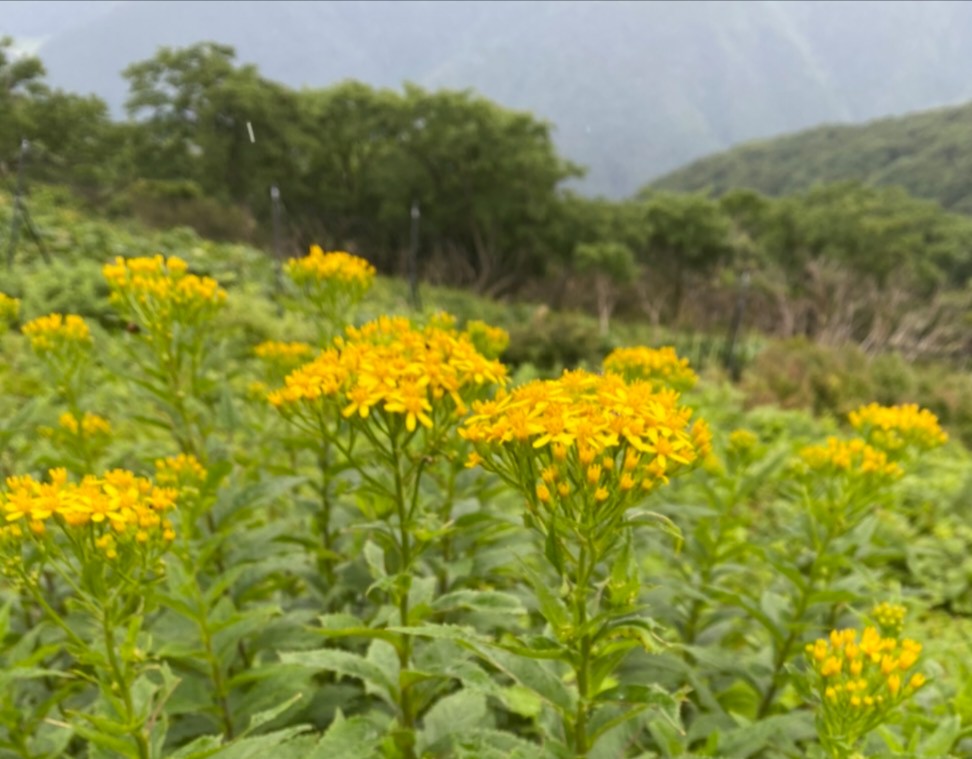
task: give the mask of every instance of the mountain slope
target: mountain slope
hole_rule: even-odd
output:
[[[951,210],[972,214],[972,104],[876,121],[860,126],[826,126],[770,140],[748,144],[695,162],[654,182],[653,186],[664,189],[687,191],[710,190],[719,193],[735,187],[746,187],[773,195],[787,194],[808,188],[815,183],[854,180],[877,184],[901,185],[914,195],[934,200]]]
[[[530,110],[554,123],[559,147],[567,157],[591,168],[583,189],[615,196],[629,194],[648,180],[696,158],[737,143],[831,121],[858,121],[972,98],[972,46],[963,43],[972,35],[972,4],[929,0],[925,2],[798,2],[727,0],[720,2],[488,2],[379,2],[154,2],[117,2],[53,34],[40,51],[54,84],[75,91],[100,93],[119,114],[127,89],[119,73],[128,63],[151,56],[159,45],[181,46],[206,39],[235,45],[242,61],[257,63],[264,75],[294,86],[325,86],[349,77],[380,86],[397,86],[407,79],[429,87],[473,88],[505,105]]]

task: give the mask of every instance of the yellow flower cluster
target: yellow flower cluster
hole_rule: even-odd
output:
[[[92,528],[96,545],[110,558],[114,558],[119,540],[146,543],[155,539],[170,540],[175,536],[170,523],[163,515],[175,506],[176,490],[155,487],[150,481],[125,470],[114,470],[99,477],[88,475],[79,483],[69,482],[64,468],[49,471],[50,483],[42,483],[29,476],[15,476],[7,479],[7,492],[0,494],[0,504],[6,523],[0,538],[8,540],[22,539],[29,533],[44,535],[49,524],[56,523],[68,529]]]
[[[255,346],[254,353],[257,357],[271,364],[292,368],[296,367],[310,357],[314,351],[311,345],[301,342],[289,342],[267,341]]]
[[[65,431],[72,435],[87,438],[111,435],[111,426],[109,420],[90,412],[85,412],[80,419],[71,412],[63,412],[59,418],[59,426]]]
[[[331,280],[353,286],[361,291],[368,290],[375,275],[375,268],[366,260],[348,253],[339,251],[325,253],[321,247],[313,244],[307,256],[297,259],[291,259],[287,264],[287,273],[298,284]]]
[[[748,429],[739,428],[732,431],[729,436],[728,441],[728,447],[731,452],[743,455],[748,453],[754,449],[759,443],[759,439],[757,435]]]
[[[156,481],[160,486],[179,487],[189,485],[199,485],[207,479],[207,470],[193,454],[179,454],[174,456],[159,459],[155,461]]]
[[[288,375],[284,387],[269,394],[269,402],[285,413],[329,407],[349,419],[367,419],[375,409],[404,418],[406,430],[413,431],[419,425],[432,428],[434,415],[442,409],[452,416],[465,414],[468,395],[483,386],[504,382],[506,374],[503,365],[480,354],[465,334],[431,325],[421,330],[402,317],[381,317],[359,328],[347,327],[346,338],[337,338],[332,347],[324,351],[313,361]]]
[[[642,380],[663,387],[668,387],[678,390],[687,390],[695,385],[698,378],[691,368],[687,359],[679,358],[673,347],[667,346],[661,348],[635,347],[614,349],[604,360],[603,365],[605,372],[621,375],[629,381]]]
[[[921,408],[916,404],[910,404],[894,406],[881,406],[874,402],[849,413],[850,425],[862,433],[871,445],[891,452],[895,452],[907,447],[913,447],[919,450],[928,450],[947,443],[948,436],[942,429],[937,418],[931,411]]]
[[[21,303],[20,300],[9,296],[0,292],[0,324],[9,324],[14,322],[19,315]]]
[[[627,383],[620,375],[598,375],[582,371],[567,371],[557,380],[533,381],[509,392],[501,391],[495,399],[473,404],[473,412],[460,430],[460,435],[476,446],[468,465],[480,465],[517,484],[527,495],[533,509],[539,505],[573,515],[619,514],[637,492],[648,492],[674,474],[704,459],[711,449],[711,434],[702,419],[690,426],[691,409],[679,406],[676,391],[655,389],[649,382]]]
[[[913,670],[923,647],[913,640],[884,637],[873,627],[866,627],[858,641],[857,629],[832,630],[830,635],[806,646],[807,657],[817,678],[817,688],[825,721],[832,733],[856,738],[872,729],[882,721],[887,712],[923,686],[927,680],[923,674]]]
[[[89,327],[81,317],[76,315],[63,315],[59,313],[53,313],[45,316],[39,317],[29,322],[22,327],[23,334],[27,336],[33,349],[41,354],[48,354],[59,353],[66,350],[74,350],[90,347],[92,339]]]
[[[808,446],[801,451],[800,456],[804,464],[814,473],[847,474],[875,480],[895,480],[903,475],[903,471],[899,464],[889,461],[887,454],[883,451],[873,447],[861,439],[842,440],[835,437],[829,437],[825,446]]]
[[[105,265],[102,271],[112,291],[112,302],[130,311],[132,316],[148,329],[164,329],[172,323],[195,325],[210,315],[226,301],[226,293],[213,278],[189,274],[186,262],[174,256],[167,259],[160,255],[125,259],[118,256],[114,262]]]
[[[874,620],[882,629],[890,631],[899,632],[903,627],[906,614],[906,608],[902,605],[883,602],[874,607],[871,611],[871,616]]]
[[[465,332],[480,353],[490,358],[498,358],[508,347],[510,339],[509,332],[499,327],[493,326],[481,320],[472,320],[466,323]]]

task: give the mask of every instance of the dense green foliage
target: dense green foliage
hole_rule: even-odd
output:
[[[267,246],[278,243],[283,256],[299,255],[312,243],[361,252],[385,275],[405,273],[413,230],[417,239],[419,276],[428,282],[467,287],[492,295],[510,295],[597,313],[604,333],[611,315],[724,335],[735,321],[778,337],[805,335],[828,345],[856,344],[869,353],[890,349],[914,357],[956,358],[970,350],[964,324],[970,295],[966,285],[972,272],[972,220],[894,188],[838,182],[779,199],[736,188],[716,198],[651,189],[623,201],[586,198],[564,188],[563,181],[581,171],[555,152],[548,124],[464,92],[430,92],[408,85],[401,93],[349,82],[322,90],[293,90],[263,77],[252,65],[237,65],[232,49],[211,43],[178,50],[165,49],[128,69],[130,120],[112,122],[100,101],[48,90],[36,59],[0,60],[0,77],[8,83],[1,98],[0,175],[13,185],[21,136],[31,140],[27,177],[70,187],[89,209],[113,218],[133,217],[154,227],[190,226],[205,237]],[[281,228],[274,229],[270,187],[282,193]]]
[[[771,195],[786,195],[804,191],[817,184],[847,181],[900,186],[916,197],[937,201],[941,206],[957,212],[972,213],[972,153],[969,149],[967,125],[972,115],[972,106],[964,105],[878,120],[862,125],[828,125],[789,135],[750,143],[698,160],[655,181],[652,186],[673,191],[710,191],[720,194],[735,188],[747,188]]]
[[[431,89],[472,87],[492,100],[535,113],[557,125],[554,141],[565,156],[591,168],[578,185],[584,192],[618,198],[631,194],[645,182],[695,159],[747,141],[836,121],[853,123],[972,98],[967,72],[972,61],[966,41],[972,12],[966,4],[941,0],[893,0],[839,4],[802,0],[779,2],[724,0],[704,4],[704,13],[678,2],[630,2],[521,0],[515,3],[410,0],[343,3],[278,0],[240,4],[230,12],[219,2],[195,2],[174,13],[162,3],[89,2],[63,9],[46,3],[6,3],[3,29],[16,37],[45,41],[39,51],[57,85],[74,92],[94,92],[106,100],[113,113],[121,113],[127,92],[118,72],[165,44],[184,44],[211,39],[235,46],[242,60],[254,63],[272,79],[293,87],[329,85],[349,78],[396,89],[405,80]]]
[[[314,317],[291,284],[278,291],[270,257],[250,247],[206,242],[187,229],[156,233],[108,225],[65,208],[64,198],[37,199],[38,221],[46,227],[55,263],[49,267],[26,246],[3,290],[24,299],[12,330],[0,333],[0,471],[43,479],[48,466],[66,466],[69,480],[117,467],[161,480],[160,457],[193,452],[205,466],[205,476],[183,470],[173,545],[158,562],[122,578],[96,549],[81,546],[83,571],[66,575],[54,570],[68,555],[17,550],[4,533],[0,587],[0,757],[239,759],[265,754],[284,759],[573,757],[847,757],[839,743],[826,743],[804,646],[834,627],[864,628],[879,601],[905,604],[905,635],[923,644],[919,668],[930,680],[859,747],[872,757],[961,757],[970,751],[969,628],[972,576],[964,562],[972,537],[964,523],[969,455],[959,443],[899,458],[907,474],[886,484],[855,468],[845,475],[801,469],[802,446],[854,435],[845,414],[862,399],[925,401],[931,383],[888,363],[868,375],[864,358],[848,360],[849,373],[872,383],[849,389],[838,379],[815,405],[821,416],[764,405],[747,410],[742,396],[713,373],[681,398],[714,429],[714,457],[636,500],[581,574],[598,590],[584,599],[577,575],[558,563],[587,537],[576,531],[543,536],[510,482],[466,466],[468,444],[456,437],[398,436],[379,411],[347,421],[364,435],[352,451],[340,419],[316,430],[290,424],[267,404],[266,389],[281,386],[285,366],[254,357],[254,347],[266,339],[315,341]],[[201,323],[167,332],[110,302],[101,264],[120,255],[181,252],[193,273],[218,277],[229,293],[224,305]],[[29,345],[26,322],[52,309],[85,314],[94,337],[84,374],[69,379]],[[520,350],[541,338],[523,306],[507,307],[454,291],[429,289],[426,304],[460,311],[460,326],[478,318],[521,325]],[[812,374],[817,388],[837,365],[813,350],[780,346],[765,353],[769,369],[790,360],[795,381]],[[112,432],[76,443],[59,435],[61,413],[68,409],[104,415]],[[407,309],[402,284],[383,281],[360,303],[359,321]],[[594,368],[611,345],[646,342],[649,334],[615,322],[606,341],[581,359]],[[199,359],[173,374],[156,335]],[[595,321],[548,314],[555,333],[573,323],[598,339]],[[538,367],[521,364],[513,371],[514,388],[534,376]],[[36,576],[18,570],[42,566],[43,595],[32,595]],[[597,628],[575,624],[586,602]],[[403,483],[409,488],[410,512],[400,510]],[[98,578],[116,579],[108,594]]]

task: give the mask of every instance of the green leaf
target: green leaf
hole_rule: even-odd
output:
[[[462,736],[455,737],[454,756],[458,759],[549,759],[554,755],[545,747],[525,740],[505,731],[479,728],[468,731]]]
[[[536,572],[529,571],[530,579],[540,611],[544,618],[550,625],[558,639],[562,639],[572,627],[570,615],[562,598],[550,588],[550,584]]]
[[[285,701],[271,708],[252,715],[247,728],[242,734],[244,736],[248,735],[255,731],[262,726],[270,722],[288,710],[302,698],[303,694],[298,693]]]
[[[498,591],[486,591],[465,589],[447,593],[437,598],[431,605],[434,610],[441,611],[456,609],[464,609],[473,611],[496,612],[512,615],[522,615],[528,613],[521,601],[514,595]]]
[[[563,573],[563,559],[558,539],[557,538],[556,528],[554,524],[550,524],[545,538],[544,551],[545,556],[558,573]]]
[[[313,750],[305,759],[367,759],[375,755],[384,734],[369,718],[361,716],[345,718],[339,710],[335,718]]]
[[[941,756],[948,756],[962,732],[962,726],[960,717],[956,715],[949,715],[939,721],[938,726],[932,734],[920,743],[918,755],[930,759]]]
[[[357,654],[337,649],[319,649],[310,651],[280,652],[281,662],[298,665],[318,670],[330,671],[337,674],[356,678],[373,687],[391,704],[395,703],[394,694],[397,688],[392,677],[376,664]]]
[[[239,739],[214,751],[206,751],[196,754],[190,754],[181,759],[208,759],[213,756],[219,759],[266,759],[270,757],[280,757],[279,750],[282,745],[293,738],[308,731],[309,727],[301,725],[289,727],[264,735]]]
[[[441,699],[433,705],[426,714],[423,721],[423,729],[420,735],[419,746],[421,750],[426,750],[453,735],[463,733],[473,728],[483,727],[488,715],[487,701],[485,696],[479,692],[463,689]]]
[[[120,756],[138,758],[138,751],[134,740],[129,741],[120,735],[108,734],[97,726],[90,727],[82,723],[75,722],[72,726],[75,733],[98,747],[110,750]],[[86,719],[90,719],[90,715],[79,715]]]
[[[789,714],[774,715],[730,731],[723,735],[719,744],[720,755],[743,759],[754,755],[779,742],[792,743],[813,738],[817,734],[811,719],[806,713],[793,713]]]
[[[447,639],[459,642],[496,667],[520,684],[536,693],[544,700],[561,710],[573,710],[576,706],[574,693],[566,687],[558,675],[552,670],[550,663],[528,659],[503,649],[475,633],[453,625],[425,625],[417,627],[388,628],[392,631],[422,637]]]
[[[365,542],[362,553],[366,563],[370,570],[372,578],[376,580],[381,580],[387,576],[387,572],[385,568],[384,552],[377,544],[370,540]]]
[[[622,526],[650,526],[660,530],[673,539],[676,551],[680,550],[684,539],[681,531],[671,519],[657,512],[648,510],[633,510],[627,514]]]

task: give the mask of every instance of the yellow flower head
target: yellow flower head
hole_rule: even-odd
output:
[[[153,257],[129,258],[117,257],[114,262],[105,265],[102,271],[111,291],[111,301],[152,335],[170,335],[172,325],[197,326],[209,320],[226,301],[226,293],[213,278],[189,274],[186,262],[175,256],[167,258],[157,255]]]
[[[110,422],[106,419],[90,412],[85,412],[80,419],[71,412],[63,412],[59,418],[59,427],[69,435],[82,437],[86,439],[109,436],[111,432]]]
[[[205,468],[193,454],[179,454],[174,456],[159,459],[155,461],[156,481],[159,485],[173,487],[198,486],[207,480],[207,472]]]
[[[604,360],[603,364],[605,372],[622,375],[628,381],[640,380],[651,383],[659,387],[665,387],[681,391],[689,389],[696,384],[698,377],[691,368],[687,359],[678,357],[673,347],[668,346],[660,348],[636,347],[614,349]]]
[[[19,299],[11,297],[3,293],[0,293],[0,324],[10,324],[16,321],[19,315],[21,303]]]
[[[903,627],[906,614],[906,608],[902,605],[883,602],[874,607],[871,611],[871,616],[882,630],[896,634],[900,632]]]
[[[316,244],[305,257],[289,261],[286,270],[290,278],[298,287],[305,303],[313,314],[320,336],[329,338],[350,321],[353,307],[361,300],[372,285],[375,275],[375,268],[364,259],[345,252],[325,252]]]
[[[92,338],[88,326],[80,316],[54,313],[31,320],[22,327],[23,334],[27,336],[33,349],[41,355],[56,354],[64,354],[80,350],[86,350],[92,345]]]
[[[858,642],[856,629],[832,630],[828,638],[822,638],[806,646],[807,658],[811,674],[814,678],[825,725],[836,725],[841,732],[858,725],[865,732],[873,727],[876,719],[900,703],[925,684],[926,680],[923,674],[910,671],[917,662],[921,651],[921,645],[912,640],[883,637],[875,627],[866,627]]]
[[[940,427],[937,417],[929,410],[920,408],[917,404],[908,404],[895,406],[882,406],[872,402],[850,413],[849,417],[850,425],[860,432],[870,444],[887,452],[893,453],[909,447],[919,450],[928,450],[942,445],[947,442],[948,436]]]
[[[70,482],[64,469],[56,469],[49,472],[49,482],[40,482],[29,476],[9,477],[6,482],[6,491],[0,494],[0,511],[7,526],[27,524],[34,535],[60,534],[61,531],[45,530],[47,524],[58,523],[67,531],[82,530],[92,531],[109,556],[120,545],[134,540],[141,533],[138,543],[167,541],[173,530],[164,514],[175,507],[176,491],[155,486],[150,481],[125,470],[113,470],[100,477],[88,474],[78,483]],[[25,538],[28,534],[20,529],[20,537]]]
[[[257,357],[270,360],[287,360],[287,361],[309,357],[313,352],[312,346],[306,343],[300,342],[287,342],[267,341],[255,346],[254,353]]]
[[[894,481],[904,475],[900,465],[889,460],[885,452],[873,447],[861,439],[842,440],[831,436],[823,446],[807,446],[799,453],[802,461],[809,471],[815,475],[827,474],[865,478],[874,483]]]
[[[325,252],[318,245],[312,245],[307,256],[289,260],[286,268],[288,275],[298,284],[328,280],[368,290],[375,275],[375,269],[367,260],[342,251]]]
[[[751,452],[759,443],[759,439],[756,434],[747,429],[736,429],[731,432],[728,439],[729,452],[739,456],[745,456]]]
[[[489,358],[498,358],[508,347],[510,339],[509,332],[499,327],[492,326],[481,320],[472,320],[467,322],[465,332],[480,353]]]
[[[309,360],[315,350],[311,345],[301,342],[288,342],[266,341],[254,347],[254,354],[273,369],[290,371]]]
[[[432,428],[436,413],[443,412],[454,420],[466,412],[468,399],[487,386],[503,383],[507,374],[503,365],[480,354],[466,335],[431,325],[421,329],[402,317],[382,317],[359,328],[348,327],[344,338],[339,338],[313,361],[287,375],[284,387],[269,394],[269,402],[286,414],[297,414],[328,409],[351,421],[368,419],[376,411],[402,419],[408,432],[420,426]]]
[[[535,483],[550,466],[565,473],[563,479],[579,486],[556,492],[564,500],[560,504],[568,513],[620,514],[636,491],[635,481],[643,492],[701,461],[711,438],[702,420],[690,427],[691,410],[678,405],[678,393],[658,390],[650,383],[639,380],[630,384],[617,374],[600,376],[583,371],[567,371],[557,380],[533,381],[511,391],[501,390],[495,399],[473,404],[473,412],[460,430],[460,435],[473,443],[482,460],[482,466],[517,481],[526,494],[534,493]]]

